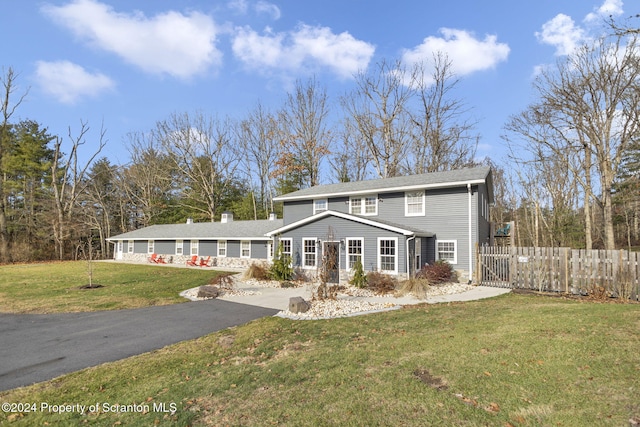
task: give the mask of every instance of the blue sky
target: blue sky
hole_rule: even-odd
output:
[[[88,154],[103,122],[108,143],[102,154],[119,164],[127,162],[125,143],[128,132],[148,131],[172,113],[201,111],[241,119],[260,101],[266,107],[279,108],[296,79],[306,80],[313,76],[325,87],[336,111],[339,107],[338,98],[354,88],[353,73],[374,66],[377,61],[401,59],[406,63],[430,59],[434,51],[446,52],[461,83],[454,95],[469,107],[481,138],[477,155],[503,160],[506,151],[499,136],[510,115],[520,112],[532,99],[531,83],[539,67],[548,66],[602,29],[603,20],[610,15],[623,18],[639,10],[626,10],[622,0],[543,0],[515,2],[511,0],[384,1],[378,0],[269,1],[265,0],[136,0],[3,1],[0,16],[0,67],[12,67],[18,74],[19,91],[30,89],[26,99],[16,112],[13,120],[28,119],[37,121],[52,133],[64,137],[79,130],[81,121],[87,121],[91,128],[84,151]]]

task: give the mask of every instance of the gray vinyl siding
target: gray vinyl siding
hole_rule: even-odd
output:
[[[310,200],[306,200],[304,201],[292,201],[284,203],[283,211],[283,215],[284,225],[287,225],[303,219],[313,215],[313,202]]]
[[[158,254],[173,254],[175,250],[175,241],[166,241],[156,240],[154,243],[154,252]]]
[[[378,257],[378,238],[397,238],[397,263],[398,273],[406,273],[406,261],[405,257],[406,247],[405,237],[401,234],[337,217],[327,217],[304,225],[284,233],[279,237],[292,239],[292,256],[294,266],[298,267],[302,265],[303,255],[303,238],[318,238],[322,241],[330,240],[335,241],[340,241],[346,238],[364,238],[364,253],[363,266],[366,271],[377,271]],[[340,247],[340,269],[346,269],[346,248]],[[333,236],[329,240],[329,226],[333,231]],[[319,261],[322,253],[318,251],[317,256]]]
[[[217,241],[212,241],[208,240],[210,241],[199,241],[198,255],[203,256],[213,256],[211,257],[217,256]]]
[[[263,241],[251,241],[251,259],[268,259],[267,248],[267,240]]]
[[[134,253],[147,253],[148,251],[148,241],[146,240],[141,240],[139,241],[134,241]]]

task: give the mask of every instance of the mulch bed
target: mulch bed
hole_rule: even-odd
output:
[[[534,295],[580,301],[586,302],[603,303],[609,303],[626,304],[631,303],[636,304],[640,304],[640,301],[632,300],[631,299],[627,300],[611,297],[601,294],[597,295],[593,294],[584,295],[558,292],[547,292],[530,289],[514,288],[516,289],[512,289],[512,293],[526,295]]]

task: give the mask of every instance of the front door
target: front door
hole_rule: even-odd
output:
[[[123,254],[124,250],[123,245],[123,241],[119,241],[117,242],[116,259],[121,260],[123,259]]]
[[[324,242],[323,251],[323,257],[324,267],[326,270],[328,279],[327,282],[330,283],[339,283],[339,242]]]

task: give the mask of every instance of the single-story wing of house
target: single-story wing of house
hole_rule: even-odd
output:
[[[313,276],[321,267],[330,268],[330,281],[345,281],[349,279],[358,260],[366,271],[378,271],[401,277],[412,275],[426,263],[445,260],[466,279],[473,277],[475,245],[490,244],[489,207],[494,202],[492,172],[488,166],[449,171],[316,186],[279,196],[275,200],[283,203],[283,218],[257,221],[224,221],[220,223],[207,223],[152,226],[110,238],[116,245],[116,259],[143,259],[151,253],[170,254],[179,263],[192,254],[215,257],[218,265],[244,266],[255,260],[270,261],[276,246],[289,256],[294,267]]]
[[[209,260],[209,265],[242,268],[256,261],[267,261],[272,253],[272,239],[265,236],[268,232],[283,225],[282,219],[276,219],[273,215],[270,220],[234,221],[232,213],[224,212],[221,222],[209,222],[195,223],[189,220],[185,223],[179,224],[153,225],[112,237],[107,240],[115,244],[114,256],[116,260],[144,262],[153,254],[157,254],[169,263],[185,263],[195,255],[199,263],[201,258]]]

